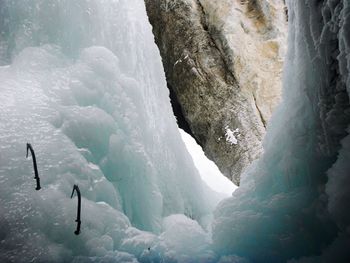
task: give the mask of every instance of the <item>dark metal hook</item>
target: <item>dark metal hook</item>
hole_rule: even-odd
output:
[[[40,180],[37,167],[36,157],[33,149],[31,145],[32,144],[27,143],[27,147],[26,158],[28,158],[28,150],[30,150],[32,156],[33,162],[34,171],[35,175],[34,177],[36,180],[36,190],[40,190],[41,188],[40,184]]]
[[[74,185],[73,188],[71,196],[72,199],[75,191],[76,191],[78,198],[78,203],[77,214],[77,218],[75,222],[77,222],[77,227],[75,232],[73,232],[77,235],[81,234],[80,233],[81,219],[81,195],[80,190],[78,186],[79,185]]]

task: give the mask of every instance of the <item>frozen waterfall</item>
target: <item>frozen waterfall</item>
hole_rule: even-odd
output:
[[[143,1],[139,0],[19,1],[3,0],[0,4],[0,102],[0,136],[1,140],[0,165],[0,262],[98,262],[102,259],[112,262],[130,262],[166,259],[170,260],[198,257],[212,258],[209,235],[201,227],[207,227],[209,214],[217,201],[216,195],[203,184],[181,139],[171,108],[160,58],[145,11]],[[74,184],[78,184],[82,193],[82,231],[78,237],[73,234],[75,226],[76,201],[69,198]],[[27,141],[35,148],[42,186],[42,190],[36,192],[31,160],[25,159]]]
[[[264,144],[264,155],[242,175],[241,186],[232,196],[218,203],[221,197],[203,183],[182,140],[171,109],[164,73],[142,0],[0,0],[0,262],[146,262],[218,262],[222,263],[275,262],[350,262],[349,170],[350,150],[349,124],[350,64],[350,2],[346,0],[288,0],[289,31],[288,50],[284,75],[283,101],[270,122]],[[78,184],[82,194],[81,235],[74,235],[77,204],[70,196],[74,184]],[[26,143],[31,143],[36,154],[42,189],[36,192],[31,158],[26,160]]]
[[[238,255],[248,259],[252,262],[342,262],[350,262],[350,215],[348,206],[350,202],[350,179],[349,175],[350,151],[349,137],[350,113],[349,101],[350,85],[350,1],[343,1],[287,0],[289,21],[288,52],[285,63],[283,86],[283,101],[275,113],[269,125],[264,144],[264,155],[243,175],[241,187],[235,192],[233,197],[222,202],[216,210],[213,226],[213,240],[216,252],[227,255]]]

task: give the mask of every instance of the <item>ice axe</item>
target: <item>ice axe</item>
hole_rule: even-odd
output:
[[[76,191],[78,199],[77,216],[77,218],[75,222],[77,222],[77,227],[75,232],[75,235],[79,235],[80,234],[81,218],[81,195],[80,190],[78,186],[79,185],[75,185],[74,184],[72,193],[71,196],[72,199],[75,191]]]
[[[36,179],[36,190],[40,190],[41,188],[40,184],[40,180],[38,172],[36,158],[35,153],[30,143],[27,143],[27,147],[26,158],[28,158],[28,150],[30,150],[32,156],[33,162],[34,172],[35,174],[34,179]]]

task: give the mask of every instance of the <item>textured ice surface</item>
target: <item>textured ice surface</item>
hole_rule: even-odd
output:
[[[350,201],[349,159],[350,147],[349,131],[350,115],[349,107],[350,67],[350,4],[349,0],[339,1],[288,0],[289,28],[288,52],[284,76],[283,102],[271,120],[264,144],[264,154],[242,177],[241,187],[234,193],[233,197],[220,203],[215,212],[213,227],[213,240],[216,251],[221,254],[245,257],[253,262],[342,262],[349,262],[350,258],[349,248],[350,242],[349,232],[350,220],[348,205]]]
[[[0,6],[0,102],[0,262],[214,262],[349,262],[349,163],[350,141],[348,136],[350,71],[350,7],[348,1],[289,0],[289,46],[284,83],[284,101],[273,118],[265,142],[265,154],[242,176],[242,185],[232,197],[220,203],[215,212],[212,230],[209,224],[211,219],[210,210],[217,200],[202,182],[182,142],[171,111],[163,71],[141,0],[98,1],[78,0],[46,1],[3,1]],[[82,234],[75,236],[76,199],[69,199],[73,184],[78,184],[82,193]],[[36,192],[31,159],[25,159],[27,141],[32,144],[36,153],[43,190]]]
[[[203,184],[181,139],[170,105],[159,54],[156,48],[142,1],[86,1],[2,1],[0,8],[1,48],[0,60],[2,65],[9,64],[0,68],[0,241],[0,262],[103,262],[134,262],[138,259],[147,263],[153,257],[178,259],[200,258],[214,255],[208,247],[210,242],[209,236],[196,221],[206,226],[208,215],[215,202],[209,189]],[[70,199],[73,184],[78,184],[82,194],[82,226],[80,235],[75,237],[76,199]],[[42,190],[36,192],[31,159],[25,159],[26,142],[31,143],[36,153]],[[174,239],[178,230],[184,233]],[[184,229],[177,230],[177,221]],[[172,219],[171,214],[182,214]]]

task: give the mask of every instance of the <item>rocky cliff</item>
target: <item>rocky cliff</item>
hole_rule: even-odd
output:
[[[161,54],[175,114],[178,120],[179,126],[191,133],[203,148],[207,156],[215,162],[224,175],[231,179],[234,183],[239,184],[241,171],[262,153],[261,144],[269,117],[280,99],[282,59],[285,47],[284,43],[287,17],[282,0],[223,0],[219,2],[207,0],[145,0],[146,7],[156,41]]]

